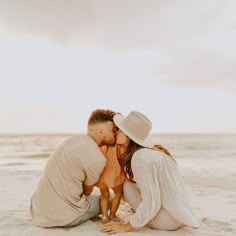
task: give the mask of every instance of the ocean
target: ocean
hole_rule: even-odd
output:
[[[214,178],[226,178],[232,180],[236,180],[236,134],[152,134],[152,137],[156,144],[161,144],[169,150],[176,159],[183,176]],[[15,170],[19,171],[28,170],[43,170],[45,164],[50,153],[62,142],[74,134],[0,134],[0,170]]]

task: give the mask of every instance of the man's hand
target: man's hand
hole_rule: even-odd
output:
[[[95,185],[88,186],[90,185],[83,184],[83,193],[86,195],[90,195],[92,193],[94,186]]]

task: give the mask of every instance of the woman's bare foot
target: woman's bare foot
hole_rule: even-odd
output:
[[[106,224],[107,223],[111,220],[108,219],[110,218],[104,217],[103,216],[101,220],[102,224]]]

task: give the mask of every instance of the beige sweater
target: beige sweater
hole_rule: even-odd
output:
[[[86,135],[77,135],[68,139],[55,150],[50,156],[46,165],[44,174],[41,178],[36,190],[31,199],[31,205],[30,209],[33,223],[39,226],[48,227],[62,226],[71,222],[76,218],[84,214],[84,213],[89,207],[87,199],[83,192],[83,182],[87,185],[94,185],[98,180],[103,170],[106,163],[106,160],[94,140]]]

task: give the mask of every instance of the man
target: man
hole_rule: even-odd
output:
[[[78,225],[98,215],[100,212],[99,196],[90,195],[96,182],[97,182],[106,164],[106,160],[98,147],[108,145],[114,146],[116,142],[116,127],[113,122],[114,111],[98,109],[92,112],[88,121],[87,134],[76,135],[68,139],[57,148],[50,156],[47,162],[44,173],[38,185],[36,192],[33,193],[31,200],[30,210],[32,218],[33,224],[43,227],[68,227]]]

